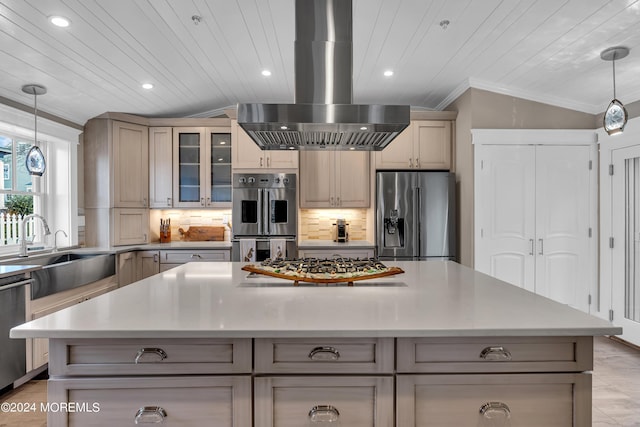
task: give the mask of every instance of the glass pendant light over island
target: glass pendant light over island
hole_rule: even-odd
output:
[[[613,98],[604,114],[603,123],[604,128],[608,135],[614,135],[622,133],[627,122],[628,118],[628,114],[623,104],[616,98],[615,75],[615,61],[626,57],[629,53],[628,47],[616,46],[607,49],[601,52],[601,59],[608,61],[612,61],[613,65]]]

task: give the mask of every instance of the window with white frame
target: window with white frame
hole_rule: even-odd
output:
[[[33,176],[28,173],[25,160],[29,150],[34,144],[33,140],[4,133],[0,133],[0,166],[2,166],[2,177],[0,181],[0,247],[16,245],[20,239],[19,232],[19,225],[24,216],[34,213],[44,215],[44,177]],[[44,242],[44,232],[41,222],[28,221],[25,228],[27,241],[38,243]],[[41,150],[46,154],[46,147],[40,146]]]

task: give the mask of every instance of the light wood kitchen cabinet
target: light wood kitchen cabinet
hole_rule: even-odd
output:
[[[143,424],[161,424],[169,426],[194,427],[206,426],[227,427],[252,427],[251,386],[251,376],[246,376],[159,377],[85,378],[50,379],[48,385],[49,401],[56,402],[65,401],[98,403],[97,411],[91,405],[89,410],[69,412],[65,411],[49,412],[48,425],[52,427],[69,426],[119,426]]]
[[[366,208],[370,206],[370,159],[369,152],[343,151],[300,151],[300,208]]]
[[[137,263],[136,252],[133,251],[129,252],[121,253],[117,255],[117,269],[118,283],[119,287],[125,286],[137,281]]]
[[[173,131],[171,127],[151,127],[149,130],[149,206],[154,208],[173,207]]]
[[[160,271],[160,256],[159,251],[139,251],[136,253],[137,261],[137,280],[141,280],[159,273]]]
[[[168,270],[189,262],[213,262],[218,261],[223,262],[231,260],[231,248],[227,249],[205,250],[164,250],[160,251],[160,272]]]
[[[383,150],[375,153],[375,159],[376,169],[382,170],[386,169],[397,170],[407,169],[418,170],[449,170],[451,166],[452,134],[451,121],[416,120],[411,122],[409,126],[399,135]]]
[[[93,283],[88,284],[77,288],[71,289],[34,300],[30,301],[31,311],[30,320],[34,320],[82,302],[111,291],[117,289],[118,285],[116,276],[114,275]],[[49,340],[41,338],[30,339],[32,348],[31,360],[27,360],[27,372],[38,368],[48,363],[49,349]]]
[[[148,127],[115,121],[112,123],[113,129],[113,183],[114,199],[113,206],[123,208],[139,208],[148,207],[149,176],[148,171]]]
[[[417,427],[440,426],[444,427],[509,425],[527,427],[552,426],[591,426],[591,373],[560,373],[558,374],[507,374],[485,375],[397,375],[397,392],[396,425]]]
[[[85,126],[84,138],[84,168],[85,216],[86,220],[85,237],[87,246],[101,246],[122,245],[134,243],[143,243],[142,234],[148,235],[148,219],[136,228],[131,227],[134,215],[141,221],[141,212],[148,209],[149,201],[148,142],[149,134],[146,126],[110,119],[99,118],[89,120]]]
[[[255,427],[296,427],[310,425],[336,425],[354,427],[393,427],[394,401],[394,380],[392,376],[378,377],[359,377],[304,376],[300,377],[256,377],[254,383]]]
[[[232,150],[233,154],[233,169],[272,169],[276,170],[287,169],[294,169],[298,168],[298,150],[261,150],[245,131],[239,126],[235,120],[232,120],[232,129],[234,137],[234,142]]]
[[[148,243],[149,239],[149,210],[144,208],[134,209],[129,209],[115,208],[111,210],[113,224],[113,245],[127,245]]]
[[[227,127],[182,127],[173,129],[173,207],[231,207],[231,173],[232,139],[231,130]]]
[[[298,257],[303,258],[316,258],[323,259],[327,258],[330,259],[336,256],[365,259],[363,258],[370,258],[374,257],[375,249],[353,248],[343,248],[337,247],[334,249],[298,249]]]

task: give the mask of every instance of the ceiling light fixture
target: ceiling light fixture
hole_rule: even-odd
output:
[[[143,83],[142,86],[142,88],[149,90],[153,88],[154,86],[153,84],[149,83]]]
[[[627,122],[628,118],[628,114],[624,106],[616,97],[615,74],[615,61],[626,57],[629,53],[629,48],[621,46],[617,46],[603,50],[600,55],[601,59],[607,61],[612,61],[613,65],[613,98],[606,110],[603,119],[603,126],[608,135],[614,135],[622,133]]]
[[[192,17],[191,18],[194,24],[195,25],[197,26],[202,20],[203,19],[202,16],[198,15],[192,15]]]
[[[270,70],[266,69],[262,70],[261,74],[266,77],[271,76],[272,74]]]
[[[65,28],[70,26],[70,20],[67,18],[60,16],[51,16],[47,19],[54,25],[61,28]]]
[[[31,175],[42,176],[46,168],[46,164],[44,156],[42,152],[37,145],[38,141],[37,128],[37,95],[44,95],[47,91],[44,86],[36,84],[28,84],[23,86],[22,87],[22,91],[26,93],[34,96],[34,144],[28,152],[25,161],[27,170]]]
[[[391,70],[385,70],[387,71],[383,71],[385,72],[383,73],[385,77],[389,77],[393,76],[394,72]]]
[[[446,19],[441,21],[440,20],[439,26],[445,31],[450,23],[450,21]]]

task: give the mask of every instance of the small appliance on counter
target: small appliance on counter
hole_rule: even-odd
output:
[[[349,238],[349,225],[345,219],[337,219],[333,226],[333,242],[348,242]]]

